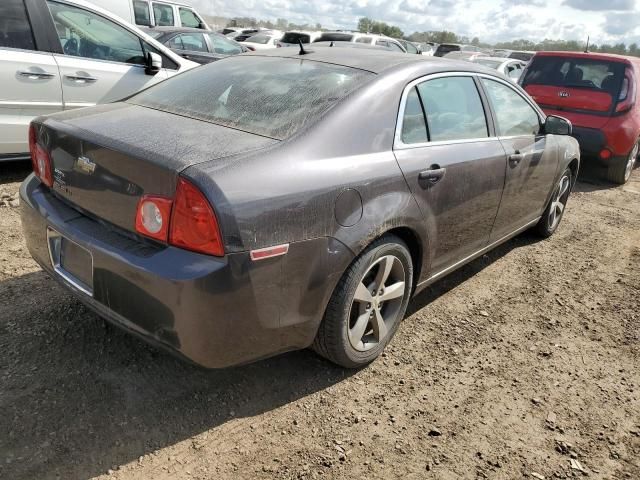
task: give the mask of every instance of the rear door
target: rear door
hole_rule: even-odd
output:
[[[498,136],[505,150],[507,157],[505,164],[505,187],[500,206],[491,237],[491,241],[496,241],[537,219],[544,209],[557,172],[558,164],[558,148],[554,137],[545,135],[542,128],[542,118],[529,101],[507,82],[491,77],[482,77],[481,81],[493,110]]]
[[[1,0],[0,5],[0,86],[0,158],[19,155],[26,156],[28,151],[28,124],[34,117],[63,110],[60,76],[58,68],[51,53],[37,51],[36,39],[23,0]],[[33,11],[35,20],[38,12]]]
[[[423,212],[430,236],[430,243],[433,253],[430,270],[433,274],[442,272],[461,260],[486,246],[499,205],[504,183],[505,169],[505,153],[501,143],[494,135],[492,123],[487,121],[490,117],[484,107],[475,77],[469,74],[438,74],[410,84],[404,92],[394,148],[396,157],[412,192]]]
[[[48,0],[47,2],[59,39],[62,52],[53,55],[60,69],[63,97],[65,109],[89,106],[120,99],[167,78],[167,73],[164,68],[154,76],[145,74],[145,49],[149,47],[136,35],[119,24],[92,11],[69,4]]]

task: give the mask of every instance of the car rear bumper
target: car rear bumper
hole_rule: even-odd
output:
[[[602,130],[577,126],[573,126],[573,132],[572,136],[577,140],[580,146],[581,154],[582,158],[600,159],[599,154],[606,146],[606,138]]]
[[[176,248],[143,244],[83,215],[59,200],[32,175],[21,186],[21,218],[28,249],[39,264],[86,305],[109,321],[158,345],[205,367],[217,368],[249,362],[285,351],[307,347],[311,344],[329,298],[345,264],[352,258],[351,252],[339,242],[325,237],[291,244],[288,255],[254,262],[247,251],[216,258]],[[92,259],[92,291],[88,294],[53,268],[47,231],[53,231],[89,252]]]

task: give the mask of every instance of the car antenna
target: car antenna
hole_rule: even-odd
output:
[[[334,42],[332,40],[329,46],[332,47],[334,46]]]
[[[584,53],[589,53],[589,46],[590,40],[590,36],[588,36],[587,39],[586,47],[585,48]]]
[[[299,55],[305,55],[313,52],[310,50],[305,50],[301,39],[298,40],[300,48]]]

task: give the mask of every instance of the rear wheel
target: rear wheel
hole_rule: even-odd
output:
[[[412,289],[413,267],[409,250],[402,240],[392,235],[385,235],[367,248],[349,267],[336,287],[327,308],[313,345],[315,351],[329,360],[344,367],[353,368],[364,366],[378,357],[395,333],[405,313]]]
[[[545,238],[550,237],[557,229],[563,216],[570,193],[572,182],[572,172],[568,167],[561,176],[559,180],[549,203],[535,229],[538,234]]]
[[[639,143],[637,142],[634,146],[629,154],[626,158],[616,159],[609,166],[607,172],[607,179],[612,182],[621,185],[626,183],[629,179],[636,163],[639,151]]]

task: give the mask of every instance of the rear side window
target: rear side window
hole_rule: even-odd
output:
[[[474,80],[470,77],[444,77],[426,81],[417,86],[426,114],[430,141],[444,141],[466,139],[484,138],[488,137],[488,129],[484,109]]]
[[[483,78],[482,81],[487,92],[497,118],[498,135],[503,136],[537,135],[540,130],[540,120],[537,113],[529,103],[513,89],[501,83]]]
[[[133,2],[135,23],[138,25],[147,26],[151,26],[150,11],[148,2],[140,0],[134,0]]]
[[[174,26],[175,24],[173,8],[171,5],[153,2],[153,9],[155,20],[155,26]]]
[[[427,131],[424,114],[419,96],[415,87],[409,91],[407,96],[403,118],[401,139],[403,143],[408,144],[423,143],[428,141]]]
[[[369,44],[371,44],[372,39],[370,38],[372,37],[360,37],[355,40],[356,43]]]
[[[35,50],[35,44],[30,24],[27,15],[23,0],[1,0],[0,5],[0,47],[5,47],[30,50]]]
[[[580,88],[606,92],[616,98],[624,76],[624,63],[584,58],[557,57],[547,56],[539,56],[534,58],[528,68],[526,76],[523,81],[523,86],[532,85],[547,85],[570,88]]]
[[[160,83],[130,98],[128,102],[217,124],[276,139],[285,139],[307,125],[315,121],[350,93],[365,83],[374,74],[361,70],[296,58],[252,57],[237,56],[228,58],[190,71]]]
[[[413,44],[409,42],[407,42],[403,44],[406,49],[408,53],[413,54],[418,54],[418,50],[417,47]]]
[[[182,34],[178,35],[172,39],[169,46],[176,49],[192,51],[203,52],[208,52],[207,46],[204,38],[203,34],[195,33],[189,33],[187,34]]]
[[[210,39],[212,48],[214,53],[228,55],[233,55],[238,54],[243,52],[242,47],[235,42],[230,40],[223,36],[216,34],[208,34]]]

